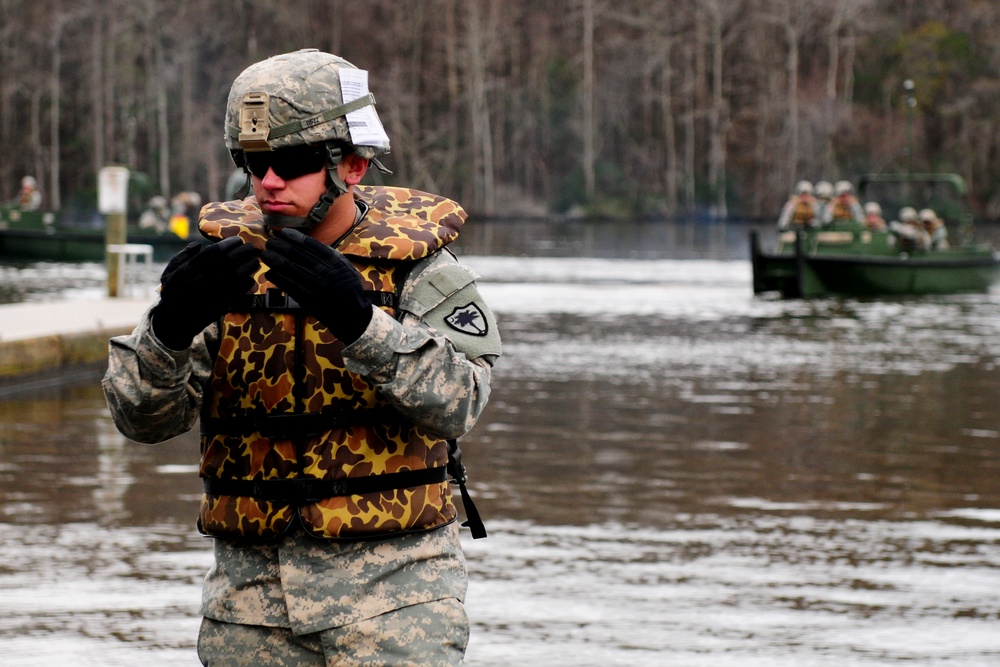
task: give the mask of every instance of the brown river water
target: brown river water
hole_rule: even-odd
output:
[[[622,229],[498,224],[469,227],[458,250],[482,276],[481,289],[500,319],[505,345],[487,412],[463,444],[473,493],[491,536],[484,541],[464,537],[471,577],[467,608],[474,629],[465,664],[483,667],[529,664],[563,666],[801,667],[899,665],[983,667],[1000,664],[1000,293],[912,299],[783,301],[752,296],[744,225],[639,225]],[[63,383],[0,394],[0,665],[194,666],[200,581],[211,562],[210,543],[193,529],[198,495],[194,433],[155,447],[131,443],[114,431],[94,371]],[[103,280],[99,265],[0,265],[0,287],[17,299],[92,298]]]

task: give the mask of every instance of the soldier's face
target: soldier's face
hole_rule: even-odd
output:
[[[318,200],[326,191],[326,170],[321,166],[318,171],[286,179],[278,175],[273,167],[269,167],[262,177],[252,175],[252,184],[255,196],[264,214],[286,216],[305,217]]]

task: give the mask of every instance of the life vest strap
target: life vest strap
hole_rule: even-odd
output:
[[[467,489],[468,473],[462,461],[462,452],[458,445],[457,439],[448,439],[448,446],[449,455],[447,469],[452,481],[458,484],[467,518],[461,525],[470,529],[473,539],[487,538],[487,531],[479,513]]]
[[[328,498],[363,494],[422,486],[447,481],[447,467],[441,467],[404,471],[363,477],[332,480],[309,478],[252,480],[234,479],[202,478],[204,492],[209,495],[251,497],[257,500],[279,502],[296,505],[312,503]]]
[[[270,288],[263,294],[245,295],[237,299],[231,308],[232,312],[252,312],[256,311],[279,312],[296,312],[302,310],[301,306],[290,296],[278,289]],[[364,290],[363,293],[375,306],[397,308],[399,300],[395,292],[389,292],[373,290]]]
[[[252,414],[240,416],[216,417],[202,416],[200,429],[203,436],[212,436],[221,434],[246,436],[255,433],[270,439],[286,439],[317,436],[334,429],[355,426],[400,422],[405,419],[394,408],[380,408],[332,410],[316,413],[304,413]]]

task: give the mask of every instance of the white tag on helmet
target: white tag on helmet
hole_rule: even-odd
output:
[[[369,105],[355,111],[350,112],[346,116],[351,137],[351,143],[357,146],[389,147],[389,139],[379,119],[375,107]],[[368,71],[359,69],[340,68],[339,71],[342,99],[346,103],[362,97],[368,94]]]

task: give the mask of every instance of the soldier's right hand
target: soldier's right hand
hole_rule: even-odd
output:
[[[240,296],[247,293],[254,284],[253,275],[259,266],[259,252],[252,244],[246,243],[237,235],[209,245],[193,242],[184,248],[168,262],[161,276],[160,300],[152,310],[152,327],[154,335],[167,347],[174,350],[188,349],[196,335],[227,312],[232,303]]]

